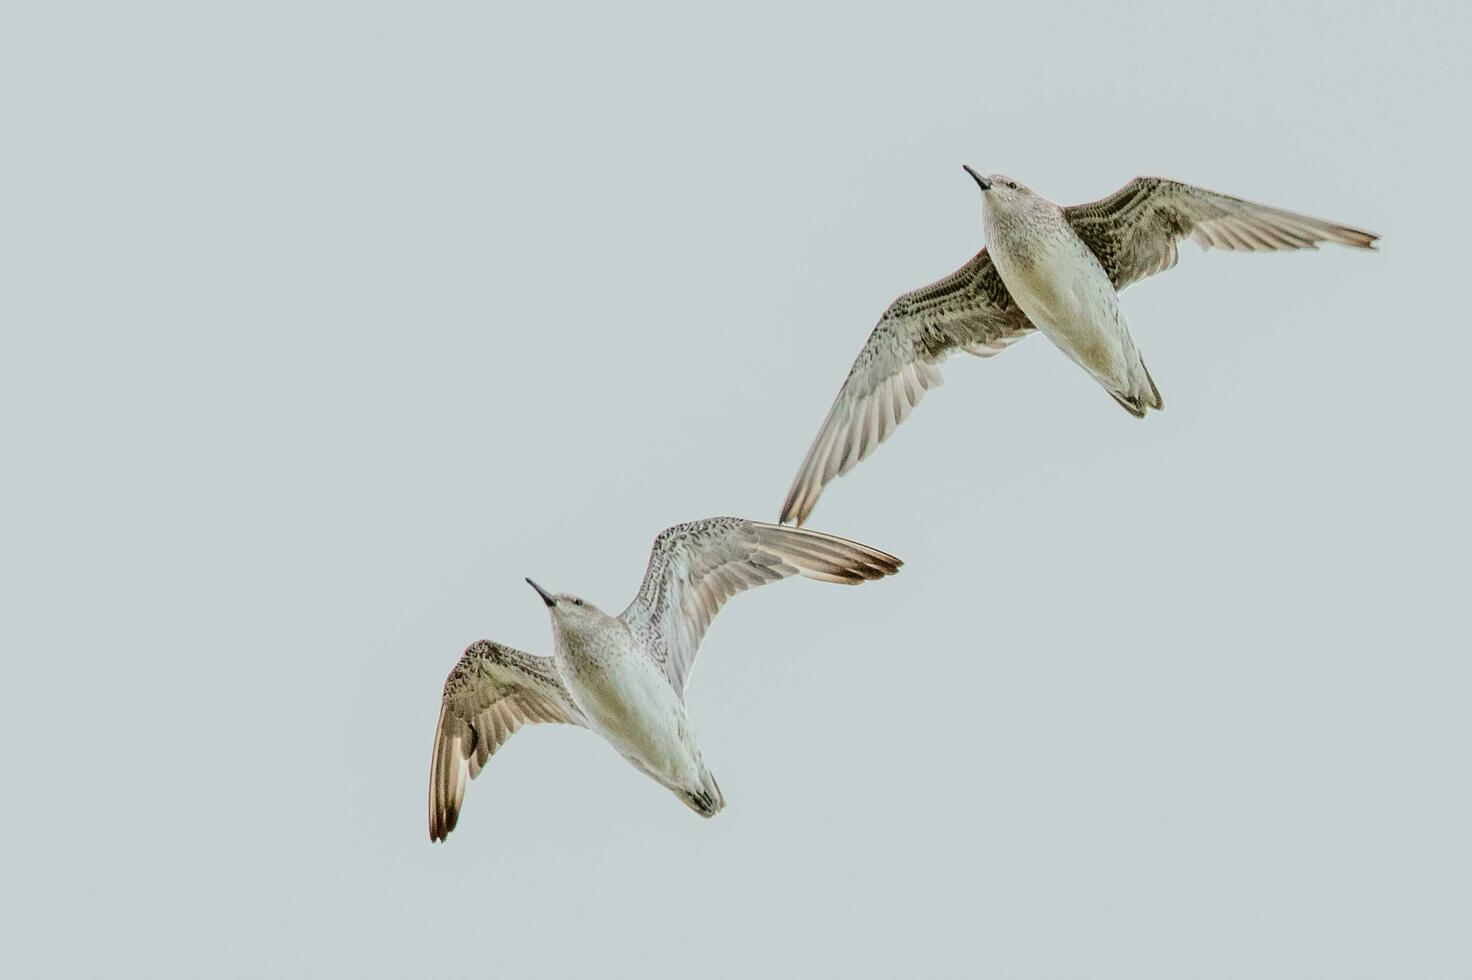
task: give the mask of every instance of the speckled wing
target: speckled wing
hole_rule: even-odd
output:
[[[455,828],[463,799],[467,768],[471,778],[477,776],[491,755],[524,724],[541,723],[584,724],[583,716],[567,693],[550,658],[534,656],[484,639],[469,646],[446,680],[434,742],[429,789],[429,825],[431,841],[442,841]]]
[[[1178,240],[1189,237],[1205,249],[1215,247],[1229,250],[1270,251],[1317,248],[1320,243],[1328,242],[1370,249],[1379,236],[1361,230],[1224,195],[1198,187],[1158,177],[1138,177],[1112,195],[1098,201],[1062,209],[1067,222],[1097,256],[1117,290],[1176,265]]]
[[[621,615],[632,631],[663,665],[672,687],[683,695],[700,642],[713,618],[731,596],[744,590],[796,575],[850,586],[896,573],[903,562],[893,556],[853,541],[811,531],[727,517],[719,517],[673,526],[656,537],[646,575],[637,597]]]
[[[801,524],[808,518],[826,483],[847,472],[868,455],[904,421],[929,388],[942,384],[939,363],[961,350],[986,357],[1035,329],[1010,296],[985,249],[960,269],[940,281],[901,296],[884,313],[865,344],[811,446],[783,504],[779,522]]]

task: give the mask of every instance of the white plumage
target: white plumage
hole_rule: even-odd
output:
[[[985,191],[984,219],[987,245],[962,268],[942,280],[900,297],[887,309],[860,352],[806,456],[783,503],[779,521],[803,524],[827,483],[864,459],[904,421],[927,389],[940,384],[939,363],[959,351],[988,357],[1038,328],[1100,383],[1124,408],[1139,417],[1163,403],[1132,338],[1116,293],[1133,283],[1174,266],[1179,239],[1189,237],[1205,248],[1259,251],[1316,248],[1322,241],[1372,249],[1377,235],[1161,178],[1141,177],[1100,201],[1063,209],[1001,174],[986,179],[967,168]]]
[[[447,679],[435,735],[429,786],[430,839],[442,840],[454,829],[463,800],[466,772],[475,777],[491,755],[524,724],[553,722],[578,725],[598,732],[633,765],[671,790],[696,812],[710,817],[724,806],[724,796],[703,761],[684,705],[684,693],[701,639],[717,611],[737,592],[795,575],[842,584],[857,584],[896,573],[900,560],[865,545],[816,532],[720,516],[671,527],[656,537],[641,590],[620,616],[610,616],[584,600],[568,594],[551,595],[532,583],[549,607],[554,632],[554,656],[536,657],[486,640],[470,645]]]

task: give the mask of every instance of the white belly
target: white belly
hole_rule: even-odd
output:
[[[643,771],[667,785],[698,785],[698,762],[691,741],[684,707],[660,667],[641,653],[629,651],[611,658],[560,665],[565,682],[577,703],[594,727],[617,751]]]
[[[1089,372],[1102,380],[1122,380],[1130,377],[1137,356],[1115,289],[1093,256],[1080,254],[1081,243],[1075,248],[1067,241],[1042,249],[1027,259],[1012,256],[1004,245],[993,258],[1010,293],[1029,318],[1049,339]]]

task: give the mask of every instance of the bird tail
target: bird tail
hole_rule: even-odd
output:
[[[700,776],[701,787],[698,791],[678,790],[677,794],[686,805],[703,817],[712,817],[725,806],[724,796],[713,775],[703,768]]]
[[[1141,358],[1139,363],[1148,391],[1141,385],[1136,385],[1134,391],[1128,394],[1109,389],[1109,393],[1124,409],[1137,418],[1143,418],[1149,409],[1163,410],[1163,400],[1147,367]]]
[[[1159,390],[1142,358],[1140,364],[1150,388],[1150,407],[1156,410],[1163,410],[1163,399],[1160,394]]]

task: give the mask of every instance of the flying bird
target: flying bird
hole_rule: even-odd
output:
[[[551,594],[527,578],[548,608],[553,628],[554,656],[535,656],[486,640],[470,645],[451,672],[444,686],[431,763],[428,808],[431,841],[442,841],[456,825],[468,774],[475,778],[493,753],[524,724],[564,723],[596,731],[635,767],[670,790],[696,813],[710,818],[725,805],[721,790],[703,760],[683,699],[700,641],[717,611],[736,593],[795,575],[850,586],[896,573],[902,561],[865,545],[822,533],[720,516],[672,526],[656,537],[643,583],[629,607],[612,617],[583,599],[566,593]]]
[[[1094,378],[1127,411],[1139,418],[1164,404],[1132,338],[1117,294],[1128,286],[1177,264],[1177,242],[1188,237],[1204,248],[1251,251],[1315,249],[1322,241],[1371,250],[1378,235],[1158,177],[1138,177],[1109,197],[1087,204],[1062,208],[1005,175],[985,177],[965,166],[982,191],[985,248],[950,276],[900,297],[887,309],[868,338],[810,448],[784,502],[779,522],[804,523],[826,484],[868,456],[907,417],[927,389],[942,383],[938,365],[955,352],[990,356],[1037,329]]]

